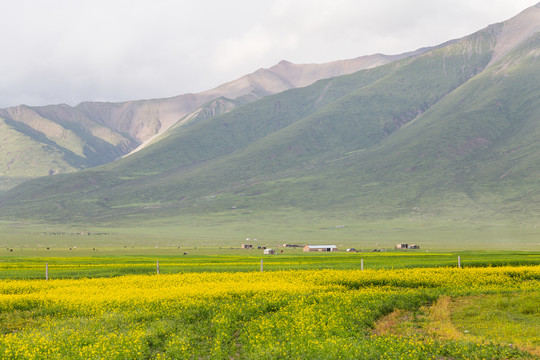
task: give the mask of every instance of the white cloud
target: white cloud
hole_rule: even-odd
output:
[[[254,62],[252,60],[260,61],[265,58],[273,47],[276,41],[273,37],[260,26],[255,27],[235,38],[223,39],[217,46],[217,53],[214,60],[218,69],[224,69],[226,70],[240,66],[244,67]]]
[[[453,0],[380,0],[376,2],[359,0],[271,0],[263,2],[244,0],[219,1],[215,0],[188,1],[184,0],[104,0],[82,1],[60,0],[0,0],[0,44],[2,51],[0,58],[0,108],[24,103],[35,105],[66,102],[73,105],[84,100],[103,100],[114,101],[172,96],[183,93],[203,91],[263,67],[268,67],[283,59],[298,63],[331,61],[379,52],[390,54],[413,50],[419,47],[433,45],[471,33],[492,23],[508,19],[527,7],[535,4],[537,0]]]

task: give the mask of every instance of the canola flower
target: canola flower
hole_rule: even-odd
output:
[[[536,266],[457,269],[453,268],[423,268],[399,270],[311,270],[235,273],[192,273],[154,276],[134,275],[111,278],[64,280],[7,280],[0,283],[0,359],[303,359],[438,359],[442,358],[467,359],[498,359],[525,358],[529,356],[516,349],[494,344],[476,344],[428,338],[402,338],[394,336],[373,336],[371,328],[376,320],[396,309],[415,310],[436,300],[440,295],[461,296],[485,293],[539,291],[540,267]]]

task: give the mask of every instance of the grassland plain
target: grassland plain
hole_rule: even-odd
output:
[[[538,323],[538,308],[540,267],[536,265],[472,268],[431,268],[360,270],[291,270],[260,272],[187,273],[163,275],[134,275],[109,278],[44,280],[5,280],[0,283],[0,357],[9,359],[340,359],[536,359],[540,344],[538,332],[530,332]],[[473,319],[466,324],[458,322],[463,311],[473,311],[459,304],[479,298],[501,301],[512,308],[512,296],[518,296],[520,306],[508,313],[520,315],[520,319],[510,325],[522,329],[508,338],[498,336],[481,328],[483,321],[510,330],[507,324],[492,317]],[[399,310],[410,315],[411,321],[400,321],[395,327],[412,325],[414,331],[404,331],[398,334],[381,331],[380,321]],[[481,313],[489,313],[492,305],[487,301],[477,307]],[[451,327],[459,336],[448,335]],[[452,315],[453,303],[457,310]]]
[[[376,248],[392,249],[398,243],[412,243],[420,245],[422,251],[502,250],[517,251],[540,251],[540,231],[536,220],[515,222],[503,221],[471,221],[451,219],[433,219],[428,215],[420,213],[397,219],[381,219],[356,217],[352,214],[305,212],[291,210],[280,212],[246,212],[231,210],[218,214],[177,216],[172,218],[140,220],[135,227],[129,224],[132,219],[126,219],[124,223],[113,222],[100,226],[74,223],[61,224],[20,221],[0,221],[0,248],[47,248],[55,249],[80,248],[128,247],[143,248],[167,247],[182,248],[206,247],[239,248],[249,237],[255,246],[277,247],[283,244],[336,244],[341,250],[352,247],[360,250],[372,250]]]

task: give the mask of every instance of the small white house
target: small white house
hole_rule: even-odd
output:
[[[262,252],[265,254],[276,254],[275,250],[270,248],[266,249]]]
[[[305,245],[303,249],[304,252],[309,252],[314,251],[325,252],[338,251],[337,246],[333,245]]]

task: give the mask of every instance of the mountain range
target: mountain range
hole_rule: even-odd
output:
[[[195,118],[214,116],[231,110],[235,107],[284,90],[309,85],[320,79],[347,74],[380,65],[425,51],[421,49],[415,52],[392,56],[379,54],[321,64],[309,64],[299,65],[284,61],[268,69],[262,69],[211,90],[196,94],[187,94],[165,99],[131,101],[119,103],[86,102],[73,107],[65,104],[35,107],[23,105],[0,110],[0,131],[3,135],[0,147],[0,163],[4,165],[0,171],[0,191],[8,189],[19,183],[34,177],[66,173],[97,166],[113,161],[145,146],[149,141],[162,134],[172,126],[188,122]]]
[[[340,214],[358,219],[384,219],[404,217],[431,218],[440,221],[484,221],[488,219],[535,222],[540,214],[540,57],[540,3],[502,23],[492,25],[466,37],[398,56],[377,55],[319,65],[296,65],[284,61],[207,92],[183,95],[168,99],[135,101],[123,103],[83,103],[74,107],[59,105],[40,107],[22,106],[0,110],[1,160],[5,165],[2,175],[4,193],[0,197],[0,217],[7,219],[39,219],[48,221],[92,223],[175,218],[191,215],[210,217],[265,214],[275,219],[297,211],[339,218]]]

